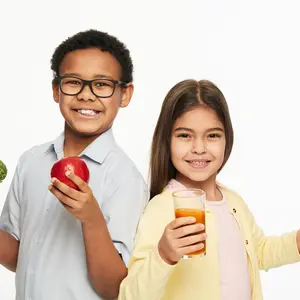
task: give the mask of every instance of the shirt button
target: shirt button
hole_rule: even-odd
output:
[[[233,207],[233,212],[236,213],[236,209],[234,208]]]
[[[38,237],[37,239],[36,237],[36,244],[39,244],[43,242],[43,238],[42,237]]]
[[[247,246],[249,242],[248,241],[247,239],[245,242]]]

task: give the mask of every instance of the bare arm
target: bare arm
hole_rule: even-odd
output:
[[[19,243],[16,239],[6,232],[0,229],[0,264],[1,264],[9,270],[13,272],[17,271],[16,270],[18,254],[19,247]]]
[[[119,287],[122,281],[127,276],[127,269],[112,241],[110,237],[102,212],[97,223],[85,223],[82,225],[86,255],[87,267],[90,281],[98,294],[107,299],[113,299],[117,297],[119,292]]]

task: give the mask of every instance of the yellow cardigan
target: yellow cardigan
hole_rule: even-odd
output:
[[[213,211],[206,210],[206,231],[208,236],[206,248],[207,252],[206,256],[179,261],[175,266],[169,265],[162,260],[158,253],[157,246],[166,225],[174,219],[173,201],[171,192],[165,190],[160,194],[153,198],[149,203],[140,221],[135,243],[135,248],[129,264],[129,274],[123,281],[120,288],[119,300],[220,300],[219,268],[218,263],[218,240]],[[240,196],[222,185],[218,184],[219,187],[226,196],[229,202],[232,215],[234,216],[241,230],[247,254],[251,280],[252,300],[263,300],[259,270],[265,270],[300,261],[300,257],[296,243],[296,232],[289,233],[276,237],[266,237],[256,223],[250,211]]]

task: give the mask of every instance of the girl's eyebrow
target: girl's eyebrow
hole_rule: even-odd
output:
[[[224,129],[220,127],[214,127],[216,128],[211,128],[206,130],[207,132],[212,131],[219,131],[224,132]]]
[[[186,131],[193,132],[195,131],[189,128],[183,127],[179,127],[174,130],[175,132],[178,131]]]
[[[184,131],[195,132],[195,131],[189,128],[183,127],[179,127],[174,130],[175,132],[178,131]],[[206,130],[206,132],[215,131],[225,132],[224,131],[224,129],[220,127],[213,127],[215,128],[210,128]]]

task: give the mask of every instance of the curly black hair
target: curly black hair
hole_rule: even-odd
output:
[[[79,49],[98,48],[102,51],[107,52],[114,56],[121,66],[122,74],[120,80],[126,82],[133,82],[133,65],[129,50],[128,50],[124,44],[115,37],[107,33],[92,29],[80,32],[68,38],[59,45],[55,50],[51,60],[51,68],[55,79],[59,74],[59,68],[62,61],[66,54]]]

